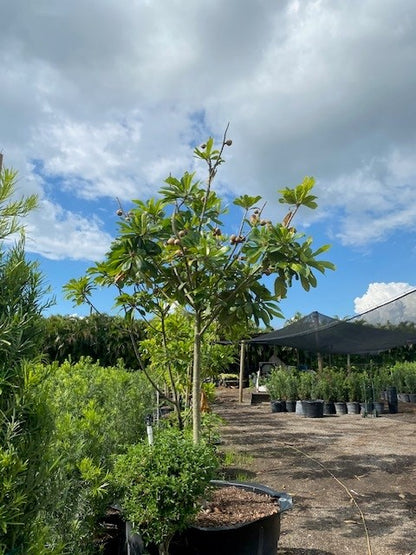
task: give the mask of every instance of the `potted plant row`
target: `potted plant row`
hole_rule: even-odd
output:
[[[299,372],[282,368],[277,368],[272,371],[267,381],[266,386],[271,398],[272,412],[292,411],[294,405],[297,414],[304,415],[316,409],[319,417],[321,412],[325,415],[366,414],[375,411],[379,414],[384,412],[384,402],[382,398],[382,392],[391,381],[391,377],[381,369],[376,371],[359,371],[355,369],[348,370],[326,367],[319,372],[307,371]]]
[[[398,362],[389,369],[392,384],[396,387],[397,395],[399,401],[416,403],[416,362]]]
[[[299,381],[297,375],[292,371],[276,367],[272,371],[266,382],[266,387],[271,399],[271,408],[272,412],[294,412],[298,395]]]

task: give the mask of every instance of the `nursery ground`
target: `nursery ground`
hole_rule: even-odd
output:
[[[286,491],[293,496],[293,508],[282,516],[278,555],[366,555],[405,555],[416,554],[416,405],[400,403],[398,414],[385,414],[377,418],[357,415],[331,416],[320,418],[303,418],[293,413],[272,413],[269,402],[251,406],[251,392],[245,389],[243,403],[238,403],[238,389],[220,388],[212,408],[223,420],[220,450],[235,453],[235,463],[230,475],[265,484],[279,491]]]

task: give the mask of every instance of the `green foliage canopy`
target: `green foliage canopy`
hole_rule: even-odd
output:
[[[53,315],[43,319],[42,350],[48,357],[50,361],[57,361],[62,363],[69,358],[75,363],[83,357],[89,357],[95,361],[99,361],[102,366],[116,366],[119,359],[123,359],[125,366],[132,369],[137,368],[137,361],[131,340],[131,335],[139,343],[144,336],[144,325],[142,321],[127,322],[121,316],[112,316],[105,314],[93,314],[84,318],[69,316]]]
[[[135,529],[139,531],[146,543],[153,543],[159,546],[159,553],[167,554],[170,540],[176,531],[180,531],[187,527],[200,508],[196,502],[208,489],[210,480],[214,478],[218,467],[218,461],[213,448],[203,442],[195,445],[187,435],[170,429],[161,429],[156,436],[154,446],[144,441],[130,447],[127,452],[116,458],[113,475],[114,482],[119,489],[121,502],[126,518],[132,522]]]
[[[205,333],[215,320],[225,329],[238,322],[252,320],[258,325],[261,320],[267,325],[273,317],[281,315],[277,302],[285,297],[293,279],[298,279],[305,290],[317,286],[316,271],[323,273],[334,268],[332,263],[318,258],[329,249],[327,244],[314,250],[311,238],[297,231],[292,225],[293,216],[301,206],[315,208],[315,197],[310,194],[314,180],[308,177],[294,189],[283,189],[280,202],[289,205],[289,212],[282,222],[273,223],[262,216],[264,206],[258,207],[262,197],[243,195],[234,200],[234,204],[242,208],[242,219],[234,233],[227,234],[222,217],[228,212],[212,187],[219,166],[224,162],[223,150],[232,143],[224,137],[220,147],[216,149],[212,138],[194,151],[194,156],[206,164],[208,179],[200,182],[195,173],[185,172],[181,178],[168,176],[157,198],[133,201],[134,207],[128,212],[120,211],[119,235],[112,244],[105,260],[90,269],[89,273],[96,285],[117,287],[116,304],[123,307],[127,317],[167,314],[177,304],[192,314],[194,331],[193,398],[200,399],[201,343]],[[85,292],[88,288],[84,278],[73,280],[66,286],[67,295],[77,303],[85,302]],[[194,439],[199,440],[200,416],[197,407],[200,403],[194,403]],[[273,292],[269,290],[262,278],[273,274],[274,282]]]

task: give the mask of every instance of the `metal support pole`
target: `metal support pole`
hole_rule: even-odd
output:
[[[245,346],[245,342],[243,339],[240,344],[240,363],[239,384],[239,403],[243,403],[243,391],[244,371],[244,366]]]
[[[149,413],[146,417],[146,422],[148,441],[149,445],[153,445],[153,416],[150,414]]]

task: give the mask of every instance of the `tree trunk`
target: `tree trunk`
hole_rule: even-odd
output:
[[[199,443],[200,439],[201,417],[200,405],[201,383],[201,318],[199,313],[195,313],[194,330],[194,341],[193,364],[192,402],[193,428],[193,439],[194,443]]]
[[[169,553],[170,537],[169,540],[167,540],[158,545],[158,549],[159,555],[169,555]]]

